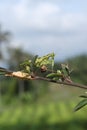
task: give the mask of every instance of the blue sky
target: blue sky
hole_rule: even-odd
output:
[[[11,44],[11,46],[15,47],[19,47],[20,46],[26,50],[26,51],[31,52],[35,54],[44,55],[51,52],[55,52],[57,60],[58,59],[62,59],[62,60],[69,57],[85,53],[87,54],[87,4],[87,0],[0,0],[0,21],[2,24],[4,29],[9,30],[13,33],[13,38]]]

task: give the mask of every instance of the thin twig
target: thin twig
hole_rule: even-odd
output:
[[[29,73],[26,73],[19,71],[16,72],[10,71],[0,67],[0,71],[3,72],[5,72],[4,76],[16,77],[23,80],[23,79],[26,80],[41,80],[50,82],[58,84],[62,84],[66,85],[80,88],[87,89],[87,86],[76,83],[72,82],[73,83],[67,82],[63,81],[65,82],[53,80],[48,78],[36,76],[35,77],[31,77],[33,76],[28,74]]]
[[[80,88],[87,89],[87,86],[76,83],[72,82],[73,83],[59,81],[54,80],[43,77],[38,77],[38,76],[34,79],[37,80],[41,80],[50,82],[60,84],[71,86]]]

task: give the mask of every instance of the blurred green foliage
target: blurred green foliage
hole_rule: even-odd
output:
[[[19,102],[19,104],[4,106],[0,107],[0,130],[74,130],[86,130],[87,128],[87,119],[86,112],[87,114],[87,109],[83,109],[83,113],[82,111],[76,112],[78,113],[73,113],[73,111],[72,110],[75,105],[75,102],[71,102],[73,101],[69,102],[59,102],[57,103],[51,102],[43,104],[39,103],[41,104],[36,103],[32,104],[25,104],[27,105],[21,104]]]
[[[82,83],[83,84],[87,84],[87,55],[82,55],[75,57],[67,60],[67,61],[69,64],[72,70],[73,70],[71,74],[72,79],[76,82]]]

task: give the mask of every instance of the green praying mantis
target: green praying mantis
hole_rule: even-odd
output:
[[[57,80],[61,81],[72,82],[70,78],[70,73],[68,65],[62,64],[61,65],[61,70],[59,70],[59,69],[55,71],[53,70],[54,66],[54,60],[55,54],[53,53],[51,53],[44,56],[40,57],[39,57],[36,55],[31,61],[30,59],[26,60],[22,63],[20,65],[21,70],[19,71],[13,72],[15,71],[10,71],[4,68],[0,67],[0,75],[3,75],[12,77],[16,77],[22,79],[29,79],[27,80],[36,79],[34,78],[39,77],[38,72],[41,73],[47,73],[46,78],[53,79],[51,80],[57,81]],[[49,67],[51,67],[51,69],[49,72]]]

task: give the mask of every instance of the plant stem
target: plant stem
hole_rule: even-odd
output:
[[[73,83],[59,81],[54,80],[43,77],[37,77],[39,76],[35,77],[35,80],[41,80],[51,82],[53,83],[66,85],[80,88],[87,89],[87,86],[76,83],[72,82]]]
[[[68,82],[63,81],[65,82],[61,81],[56,80],[58,81],[54,80],[48,78],[42,77],[37,76],[33,77],[30,75],[25,75],[28,73],[24,73],[20,71],[14,72],[10,71],[0,67],[1,72],[5,72],[5,76],[16,77],[20,79],[31,80],[41,80],[50,82],[58,84],[62,84],[66,85],[80,88],[87,89],[87,86],[86,85],[82,85],[77,83],[71,82],[72,83]],[[15,74],[15,75],[14,76],[14,74]]]

